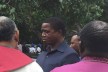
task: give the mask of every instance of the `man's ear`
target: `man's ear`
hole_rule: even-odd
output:
[[[85,44],[81,41],[80,45],[80,49],[81,57],[83,58],[85,54],[86,50],[84,49],[86,48]]]
[[[18,49],[17,44],[18,46],[19,38],[19,32],[20,31],[16,30],[12,38],[12,44],[13,48]]]
[[[14,35],[14,40],[17,42],[19,42],[19,30],[17,30]]]

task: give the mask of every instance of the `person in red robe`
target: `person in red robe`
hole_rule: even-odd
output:
[[[9,18],[4,16],[0,16],[0,72],[43,72],[42,68],[34,61],[30,58],[24,54],[19,50],[18,49],[17,47],[19,39],[19,32],[14,21]]]

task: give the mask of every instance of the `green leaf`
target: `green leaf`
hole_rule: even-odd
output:
[[[15,12],[15,8],[11,8],[13,9],[10,9],[10,14],[14,13]]]

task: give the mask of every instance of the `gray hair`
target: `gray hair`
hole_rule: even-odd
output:
[[[9,18],[4,16],[0,16],[0,41],[8,41],[12,40],[12,37],[15,32],[16,30],[17,32],[17,28],[15,22]]]

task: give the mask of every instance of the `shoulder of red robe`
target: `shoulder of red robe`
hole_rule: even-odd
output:
[[[20,51],[13,48],[9,48],[1,46],[0,47],[0,72],[5,72],[14,70],[22,67],[26,65],[31,63],[32,61],[33,63],[33,60],[24,54]]]

